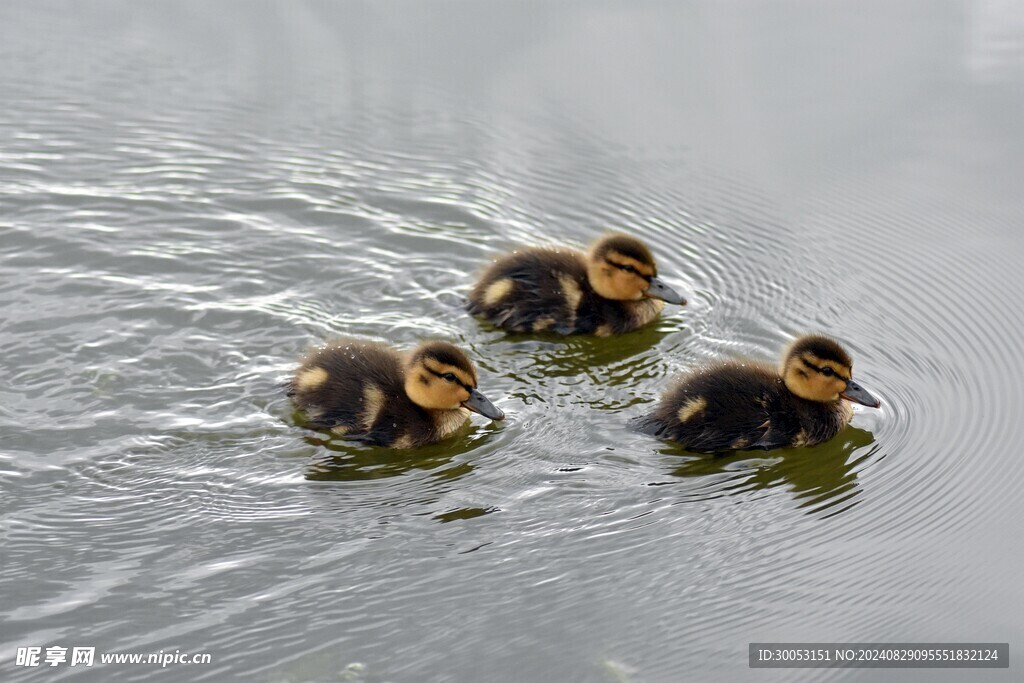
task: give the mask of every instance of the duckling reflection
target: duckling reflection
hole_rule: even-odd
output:
[[[624,234],[609,234],[596,241],[586,255],[575,250],[560,248],[532,248],[510,253],[500,258],[484,271],[472,290],[467,308],[471,314],[511,332],[551,332],[563,335],[590,334],[602,337],[625,333],[647,325],[659,315],[665,302],[683,305],[687,302],[658,277],[656,263],[649,249],[638,239]]]
[[[877,408],[881,403],[852,379],[852,359],[837,341],[821,335],[808,335],[795,340],[785,353],[780,371],[759,362],[724,362],[698,369],[679,378],[663,397],[653,412],[634,423],[641,430],[675,442],[692,451],[703,452],[809,446],[830,440],[848,424],[852,416],[851,401]]]
[[[437,442],[450,436],[464,425],[471,410],[494,420],[502,420],[505,416],[477,388],[477,371],[462,351],[449,343],[437,341],[423,343],[404,356],[384,344],[353,340],[339,340],[308,354],[287,386],[287,393],[297,408],[306,414],[309,428],[330,430],[341,437],[396,449],[407,449]]]
[[[513,368],[518,368],[528,376],[530,383],[540,382],[545,384],[554,379],[561,378],[576,379],[583,375],[603,384],[634,386],[637,378],[645,376],[644,368],[655,363],[655,350],[659,342],[671,333],[678,332],[665,326],[651,325],[617,339],[613,345],[595,337],[577,336],[550,339],[505,337],[495,341],[492,348]]]
[[[459,439],[453,447],[447,444],[432,444],[410,452],[378,447],[361,447],[354,444],[316,437],[305,437],[306,442],[329,451],[328,457],[320,458],[311,464],[306,472],[306,479],[313,481],[369,481],[397,477],[415,471],[427,471],[436,479],[455,480],[472,471],[474,466],[468,461],[454,462],[455,458],[479,445],[480,435],[475,438]]]
[[[714,490],[731,494],[752,490],[764,490],[781,486],[787,486],[799,502],[799,508],[810,508],[809,512],[821,512],[846,503],[838,512],[852,506],[861,492],[856,471],[858,466],[873,455],[877,448],[869,448],[874,442],[874,436],[868,431],[849,426],[840,436],[818,446],[796,449],[783,449],[773,452],[773,461],[759,466],[737,470],[736,466],[753,456],[749,453],[733,453],[713,457],[695,456],[672,471],[672,475],[683,478],[700,478],[718,475],[730,475],[728,485],[720,485]],[[678,452],[673,448],[662,452]]]

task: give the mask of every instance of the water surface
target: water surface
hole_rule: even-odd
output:
[[[1024,243],[1024,15],[1011,3],[688,3],[238,3],[14,2],[0,5],[0,430],[1,659],[4,680],[144,680],[154,666],[15,668],[18,646],[95,646],[98,652],[211,652],[212,665],[164,669],[166,680],[372,681],[963,680],[962,671],[748,670],[749,641],[1010,641],[1012,667],[985,676],[1008,681],[1020,667],[1021,464],[1020,257]],[[883,400],[881,411],[861,410],[841,436],[820,447],[707,458],[627,430],[677,373],[707,359],[774,356],[802,331],[827,331],[848,344],[859,381]],[[405,454],[347,444],[299,427],[278,386],[307,347],[339,333],[412,345],[425,336],[461,343],[478,363],[482,388],[510,417],[503,425],[478,419],[454,441]],[[510,337],[466,317],[461,306],[476,270],[512,246],[586,243],[609,227],[642,235],[656,253],[663,277],[691,300],[646,329],[614,340]]]

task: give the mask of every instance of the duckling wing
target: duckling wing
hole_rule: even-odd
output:
[[[399,356],[394,350],[380,344],[356,341],[341,340],[310,353],[304,360],[291,384],[290,395],[296,407],[302,409],[308,416],[308,426],[314,429],[328,429],[345,438],[376,443],[387,443],[394,432],[392,414],[406,406],[408,399],[404,396]]]
[[[723,403],[710,396],[707,407],[702,415],[697,415],[681,425],[680,431],[685,434],[684,445],[691,449],[705,452],[729,450],[741,450],[753,448],[762,448],[770,433],[770,424],[765,413],[745,402],[728,401]]]
[[[471,293],[468,308],[470,313],[504,329],[516,332],[532,332],[551,331],[561,334],[570,334],[576,331],[576,311],[587,287],[586,272],[579,255],[573,252],[547,249],[533,249],[508,255],[498,261],[486,271]]]
[[[776,391],[774,373],[756,365],[722,364],[712,367],[698,370],[682,378],[665,396],[647,423],[648,431],[677,442],[690,450],[708,452],[757,448],[772,448],[781,445],[773,427],[772,408]]]
[[[791,439],[782,430],[778,429],[771,417],[766,412],[764,422],[759,425],[756,430],[757,434],[756,438],[751,437],[751,443],[744,449],[764,449],[768,450],[772,449],[781,448],[790,445]]]
[[[756,364],[730,364],[723,367],[718,376],[708,382],[709,408],[707,417],[715,423],[708,425],[718,449],[729,450],[769,449],[788,444],[788,438],[780,437],[779,431],[780,423],[775,417],[775,407],[778,400],[778,378],[772,369]]]

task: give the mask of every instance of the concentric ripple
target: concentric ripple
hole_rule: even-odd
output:
[[[0,4],[0,92],[0,367],[2,589],[0,679],[149,680],[152,668],[14,668],[17,647],[96,645],[98,652],[211,652],[213,665],[168,671],[170,680],[562,681],[763,680],[746,667],[748,641],[1018,640],[1020,487],[1021,319],[1019,159],[1019,80],[1007,47],[1021,43],[992,13],[967,52],[999,55],[999,68],[963,68],[949,47],[960,11],[846,17],[787,6],[735,10],[667,4],[643,9],[567,2],[534,7],[309,3],[253,9],[244,3],[145,5],[112,0],[78,8],[41,2]],[[830,442],[811,448],[702,457],[630,430],[628,420],[649,410],[676,373],[721,358],[775,359],[788,340],[811,330],[833,334],[852,352],[857,380],[883,400]],[[431,336],[459,343],[478,366],[481,387],[509,417],[500,424],[476,416],[449,442],[406,453],[362,446],[304,428],[280,388],[304,350],[338,334],[388,341],[403,349]],[[507,334],[469,318],[463,306],[475,274],[491,259],[517,246],[585,245],[609,228],[642,236],[657,257],[661,276],[690,299],[646,328],[614,340]],[[785,680],[840,678],[843,670],[792,670]]]

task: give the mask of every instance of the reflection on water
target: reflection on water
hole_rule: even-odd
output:
[[[679,338],[685,338],[686,329],[673,320],[664,321],[618,337],[611,343],[599,338],[579,336],[559,337],[547,334],[498,336],[485,347],[496,367],[503,367],[514,384],[510,396],[518,400],[546,402],[562,398],[598,410],[618,411],[640,400],[632,394],[664,370],[659,360],[660,346],[672,332]],[[581,386],[601,386],[600,391],[585,393],[579,390]]]
[[[452,522],[458,520],[466,520],[499,511],[495,508],[488,508],[470,507],[468,508],[460,508],[436,515],[434,518],[443,523]]]
[[[357,481],[381,479],[398,476],[413,470],[426,470],[434,477],[454,480],[472,471],[474,466],[468,461],[452,462],[458,455],[473,451],[481,436],[461,438],[453,437],[446,442],[410,450],[394,450],[382,447],[368,446],[357,446],[339,440],[304,437],[306,443],[328,451],[326,455],[310,463],[306,471],[306,479],[318,481]]]
[[[808,514],[837,514],[856,504],[860,493],[856,470],[871,459],[878,449],[869,447],[875,439],[868,431],[849,426],[833,439],[817,446],[797,449],[779,449],[771,451],[748,451],[725,455],[692,455],[671,473],[677,477],[708,478],[715,482],[713,489],[720,495],[744,493],[784,486]],[[682,453],[679,448],[664,448],[661,453]]]

